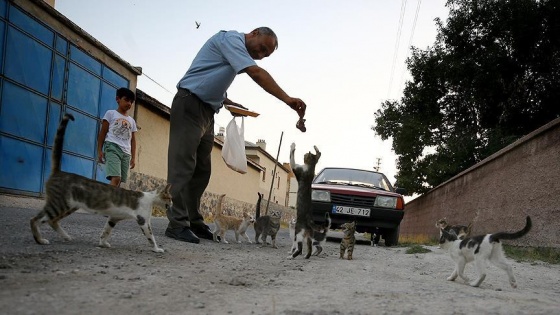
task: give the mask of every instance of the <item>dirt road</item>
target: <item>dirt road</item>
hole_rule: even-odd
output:
[[[279,237],[280,249],[262,248],[254,244],[219,244],[204,240],[199,244],[182,243],[165,237],[166,218],[152,220],[158,244],[167,251],[161,254],[152,253],[135,222],[118,223],[111,238],[112,249],[103,249],[95,246],[104,223],[104,217],[87,214],[74,214],[61,222],[67,232],[76,239],[66,243],[47,226],[43,226],[44,235],[52,244],[43,247],[34,243],[29,227],[29,220],[37,211],[37,203],[18,203],[0,194],[0,311],[5,314],[298,314],[558,314],[560,310],[560,266],[543,263],[512,262],[519,288],[510,288],[504,272],[492,266],[480,288],[473,288],[459,280],[452,282],[444,280],[454,268],[451,259],[440,249],[429,247],[433,252],[425,254],[406,254],[404,247],[389,248],[360,245],[356,247],[353,261],[338,259],[338,242],[327,242],[323,257],[286,259],[290,246],[287,230],[282,230]],[[467,266],[467,275],[474,276],[474,266]],[[233,240],[233,234],[228,234],[228,239]]]

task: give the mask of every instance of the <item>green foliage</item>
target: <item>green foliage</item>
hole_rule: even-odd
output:
[[[490,0],[448,0],[447,7],[451,10],[446,24],[437,19],[438,35],[433,46],[424,51],[413,47],[411,56],[406,60],[413,79],[407,83],[400,101],[386,100],[375,114],[375,125],[372,129],[384,140],[393,138],[393,149],[397,155],[397,186],[406,188],[409,194],[425,192],[492,154],[524,135],[560,116],[558,101],[560,97],[560,1],[550,0],[514,0],[510,1]]]

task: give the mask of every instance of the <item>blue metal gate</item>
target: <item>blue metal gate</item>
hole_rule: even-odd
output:
[[[106,182],[102,171],[95,161],[97,140],[100,120],[106,110],[116,108],[115,93],[119,87],[129,87],[129,81],[71,43],[65,38],[21,9],[6,0],[0,0],[0,190],[24,194],[41,195],[44,191],[44,184],[50,173],[51,151],[53,141],[62,113],[67,112],[73,114],[76,120],[68,125],[65,141],[62,162],[63,170]]]

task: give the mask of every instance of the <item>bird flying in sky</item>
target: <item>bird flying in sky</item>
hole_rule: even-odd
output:
[[[197,21],[195,21],[196,26],[196,30],[197,29],[200,27],[201,23]]]

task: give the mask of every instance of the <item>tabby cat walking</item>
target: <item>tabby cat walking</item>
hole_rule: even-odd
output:
[[[235,234],[235,239],[237,243],[241,243],[239,236],[243,236],[247,241],[249,243],[251,243],[250,239],[246,232],[249,226],[255,222],[252,216],[245,212],[242,214],[242,218],[238,218],[233,216],[230,216],[223,214],[223,199],[227,195],[223,194],[219,196],[218,201],[216,208],[216,215],[214,220],[215,228],[213,232],[213,239],[215,242],[219,242],[218,237],[219,236],[222,243],[228,243],[225,236],[227,230],[233,230]]]
[[[46,222],[67,241],[73,239],[59,226],[59,221],[79,209],[108,216],[105,226],[100,238],[99,247],[110,247],[108,240],[111,232],[116,223],[125,219],[132,219],[136,220],[151,245],[154,252],[165,252],[162,248],[158,247],[152,232],[150,221],[153,206],[168,208],[171,204],[170,184],[160,191],[144,192],[133,191],[115,187],[78,175],[61,171],[62,150],[65,132],[69,120],[75,120],[71,114],[65,114],[56,133],[52,153],[51,175],[46,184],[46,203],[44,207],[30,222],[33,237],[38,244],[49,244],[48,240],[42,237],[39,227],[42,223]]]

